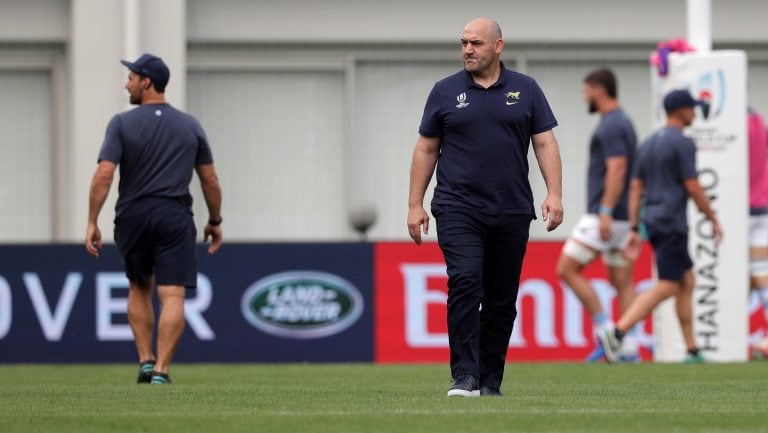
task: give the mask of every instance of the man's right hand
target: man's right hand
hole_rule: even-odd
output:
[[[102,236],[99,227],[94,223],[89,223],[87,227],[86,237],[85,241],[85,245],[86,249],[91,256],[98,258],[99,256],[99,251],[102,247]]]
[[[409,235],[417,245],[422,245],[421,231],[423,225],[423,233],[428,235],[429,221],[429,216],[423,207],[424,206],[417,206],[413,207],[410,207],[408,215],[407,224]]]

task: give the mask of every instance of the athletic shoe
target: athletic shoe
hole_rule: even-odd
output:
[[[584,360],[588,363],[595,363],[599,362],[604,359],[605,355],[602,346],[598,343],[595,348]]]
[[[140,363],[137,381],[138,384],[145,383],[151,383],[153,368],[156,362],[153,360],[151,361],[147,361]]]
[[[449,390],[447,394],[448,397],[454,396],[471,397],[475,397],[480,395],[478,379],[475,377],[468,375],[459,375],[454,379],[454,383]]]
[[[165,374],[153,371],[152,373],[151,384],[155,385],[155,384],[159,385],[166,384],[171,384],[172,382],[168,374]]]
[[[490,386],[482,386],[479,391],[479,395],[481,396],[494,397],[502,397],[503,395],[498,387]]]
[[[622,363],[640,363],[643,361],[638,353],[630,354],[628,354],[624,353],[626,354],[621,354],[619,357],[619,362]]]
[[[615,335],[615,328],[609,328],[607,329],[600,329],[597,334],[598,340],[604,352],[606,360],[610,363],[615,363],[619,361],[619,355],[622,343]]]
[[[622,340],[622,348],[620,352],[620,362],[625,363],[637,363],[641,362],[640,350],[640,346],[636,336],[631,332],[626,334]]]
[[[700,353],[695,355],[687,354],[686,355],[683,361],[684,364],[699,364],[704,363],[704,359],[702,355]]]

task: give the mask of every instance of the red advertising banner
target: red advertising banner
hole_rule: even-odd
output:
[[[410,243],[377,243],[374,252],[375,341],[374,360],[383,363],[410,362],[447,362],[449,358],[446,319],[447,277],[442,253],[436,243],[426,243],[420,246]],[[594,348],[594,343],[591,319],[571,290],[563,285],[555,273],[555,265],[562,247],[562,242],[530,242],[528,248],[521,278],[517,317],[508,352],[508,361],[582,361]],[[612,307],[614,318],[618,318],[619,309],[614,290],[607,279],[604,266],[599,259],[584,270],[604,304]],[[635,267],[634,279],[637,290],[644,290],[651,286],[651,254],[647,245]],[[641,346],[651,344],[651,323],[641,322],[638,326],[637,338]],[[648,351],[642,349],[644,359],[650,359]]]

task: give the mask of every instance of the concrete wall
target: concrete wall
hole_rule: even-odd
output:
[[[178,20],[186,21],[188,40],[196,42],[238,41],[265,42],[443,42],[455,40],[462,23],[475,16],[492,16],[502,24],[507,38],[512,41],[533,42],[647,42],[685,35],[685,0],[648,0],[641,2],[622,0],[540,0],[535,2],[516,0],[492,0],[469,2],[455,0],[431,1],[392,0],[385,2],[345,0],[164,0],[151,2],[139,0],[146,3],[142,13],[142,24],[144,29],[161,27],[178,28]],[[70,35],[70,13],[78,0],[3,0],[0,4],[0,42],[67,41]],[[768,19],[768,2],[761,0],[712,0],[713,38],[715,42],[755,43],[768,41],[765,24]],[[103,0],[103,7],[122,11],[124,0]],[[95,8],[93,18],[103,20],[109,17],[96,15]]]
[[[68,38],[70,26],[69,17],[70,2],[66,0],[1,0],[0,5],[0,43],[17,42],[65,42]]]
[[[490,16],[500,22],[508,41],[589,43],[610,41],[619,43],[656,41],[686,35],[686,2],[682,0],[647,0],[643,1],[615,0],[490,0],[470,2],[456,0],[430,1],[390,0],[385,2],[342,0],[225,0],[221,1],[188,0],[188,33],[190,41],[329,42],[351,41],[362,42],[448,42],[456,40],[465,21],[478,16]],[[768,40],[764,27],[768,14],[768,2],[761,0],[713,0],[713,39],[717,42],[751,42]]]
[[[112,115],[129,107],[123,85],[126,72],[118,61],[147,51],[161,54],[169,64],[172,76],[167,95],[175,106],[185,107],[188,54],[198,52],[197,65],[210,61],[199,54],[208,52],[221,53],[236,47],[253,47],[265,57],[222,56],[230,63],[244,61],[252,66],[285,68],[286,60],[315,61],[330,50],[340,57],[349,46],[358,46],[358,59],[363,58],[367,46],[393,46],[385,56],[398,57],[398,47],[425,47],[442,60],[458,58],[458,50],[445,54],[456,40],[465,21],[476,16],[492,16],[501,23],[510,51],[515,52],[515,45],[528,47],[519,60],[524,70],[526,58],[533,62],[539,47],[551,50],[549,55],[575,60],[581,55],[574,48],[610,46],[635,61],[642,60],[657,41],[686,35],[685,0],[647,0],[642,2],[607,0],[552,0],[526,1],[492,0],[474,2],[391,0],[384,2],[339,0],[4,0],[0,3],[0,67],[16,67],[29,59],[51,69],[56,138],[57,172],[53,189],[56,193],[55,240],[81,241],[87,214],[87,193],[105,126]],[[768,53],[768,0],[713,0],[713,44],[756,47],[762,62],[754,68],[759,71],[767,70]],[[100,221],[105,228],[112,218],[113,192]],[[419,59],[420,52],[410,51],[410,58]],[[755,92],[755,100],[765,100],[761,92]],[[283,52],[283,47],[292,47],[293,53]]]

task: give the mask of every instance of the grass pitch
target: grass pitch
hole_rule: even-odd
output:
[[[86,365],[58,366],[0,365],[0,429],[3,433],[66,432],[144,432],[163,433],[186,432],[313,432],[422,432],[426,433],[561,432],[768,432],[768,363],[673,365],[664,364],[612,365],[562,364],[508,364],[502,398],[445,398],[450,383],[447,365],[383,366],[362,364],[222,365],[174,365],[172,370],[173,386],[135,385],[136,365]]]

